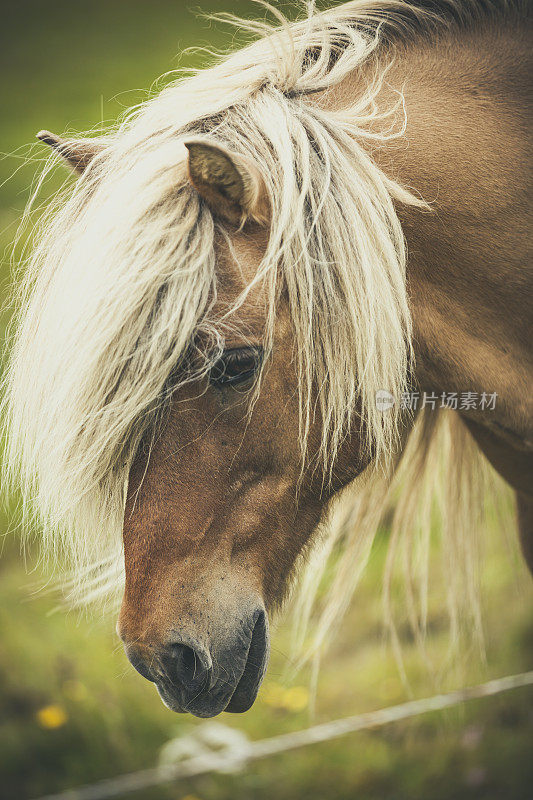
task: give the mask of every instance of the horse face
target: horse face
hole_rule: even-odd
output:
[[[163,701],[172,709],[209,717],[223,711],[245,711],[253,704],[266,666],[268,650],[268,611],[280,601],[295,561],[317,523],[324,503],[320,482],[304,481],[297,500],[301,453],[299,441],[297,386],[289,332],[281,311],[273,356],[264,370],[260,391],[250,415],[249,405],[259,360],[262,320],[260,298],[251,294],[242,310],[241,325],[248,335],[227,340],[222,369],[215,368],[210,378],[185,385],[173,394],[165,421],[148,455],[141,446],[131,470],[123,529],[126,581],[119,628],[129,658],[142,675],[155,682]],[[234,236],[233,246],[240,264],[256,268],[262,253],[264,234],[259,231]],[[235,269],[226,249],[222,248],[219,261],[224,276],[218,301],[223,307],[245,277]]]
[[[316,527],[330,494],[360,470],[357,435],[349,439],[334,470],[338,481],[325,492],[320,470],[302,470],[299,424],[298,380],[288,313],[282,301],[278,309],[273,354],[263,366],[259,394],[252,392],[260,363],[266,309],[259,290],[254,288],[232,320],[232,334],[226,337],[224,355],[205,379],[187,383],[173,393],[165,420],[147,451],[140,447],[130,472],[123,531],[126,583],[118,627],[130,661],[142,675],[155,683],[164,702],[171,709],[206,717],[225,711],[246,711],[254,701],[266,667],[268,655],[268,613],[282,600],[295,562]],[[223,174],[228,163],[218,161],[217,176],[223,175],[224,195],[216,209],[232,226],[244,211],[251,219],[243,229],[232,227],[231,248],[222,236],[218,248],[218,303],[221,313],[231,305],[256,274],[267,244],[267,227],[259,223],[267,205],[260,197],[257,174],[248,174],[243,184],[247,194],[238,207],[232,193],[239,176]],[[200,174],[191,176],[210,203],[216,203],[216,190],[203,184],[214,153],[196,153]],[[316,414],[307,441],[310,453],[318,451],[322,426]]]

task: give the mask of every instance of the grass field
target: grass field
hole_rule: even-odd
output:
[[[28,798],[154,765],[165,742],[196,728],[203,722],[166,711],[152,687],[129,667],[115,634],[113,618],[54,611],[58,598],[36,589],[50,579],[31,548],[24,562],[16,532],[9,531],[13,508],[0,515],[0,533],[4,533],[0,571],[0,798]],[[133,0],[94,0],[90,5],[53,1],[44,4],[27,0],[2,12],[2,176],[0,180],[0,245],[5,255],[0,279],[4,298],[8,289],[10,248],[43,147],[31,144],[39,128],[83,130],[112,119],[143,96],[143,91],[162,73],[179,65],[176,54],[192,45],[229,46],[232,33],[194,17],[181,2],[154,0],[149,4]],[[370,800],[529,799],[533,782],[533,691],[520,690],[438,714],[431,714],[371,732],[360,733],[254,764],[237,775],[215,775],[140,793],[147,800],[345,799]],[[308,672],[287,676],[292,631],[284,620],[274,635],[272,659],[265,683],[253,709],[243,716],[222,715],[221,722],[257,739],[404,701],[410,696],[384,638],[381,623],[380,585],[387,532],[377,542],[360,590],[336,640],[323,659],[313,715]],[[483,574],[486,659],[467,649],[459,663],[448,662],[441,582],[432,580],[428,650],[435,669],[431,673],[403,626],[405,665],[414,697],[532,668],[533,661],[533,590],[516,553],[509,550],[503,531],[491,536]],[[205,10],[230,10],[250,14],[251,2],[196,2]],[[201,64],[205,56],[187,53],[181,65]],[[3,310],[3,331],[10,312]]]

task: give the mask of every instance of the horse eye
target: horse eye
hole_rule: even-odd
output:
[[[248,347],[225,351],[219,359],[211,368],[209,376],[210,382],[217,387],[234,386],[238,385],[254,377],[261,363],[262,357],[262,352],[261,348]]]

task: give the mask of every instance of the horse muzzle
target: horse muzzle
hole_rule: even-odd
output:
[[[216,637],[210,636],[209,642],[198,635],[183,631],[175,631],[165,644],[135,640],[123,635],[126,654],[134,668],[146,679],[154,682],[164,704],[171,710],[182,713],[188,712],[198,717],[212,717],[224,711],[238,713],[247,711],[255,700],[267,666],[269,649],[268,619],[264,608],[257,608],[252,612],[239,616],[231,630],[226,626],[225,635]]]

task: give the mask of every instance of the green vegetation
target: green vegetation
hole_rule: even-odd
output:
[[[27,574],[13,546],[4,555],[0,593],[0,628],[3,636],[0,663],[0,797],[29,797],[154,765],[163,743],[204,723],[199,720],[172,714],[162,706],[152,686],[130,668],[114,633],[112,620],[53,612],[55,601],[51,595],[35,595],[35,585],[43,579],[41,572]],[[444,800],[448,798],[528,798],[533,775],[530,756],[532,719],[531,690],[524,689],[438,714],[427,715],[257,762],[236,776],[207,776],[140,794],[148,800],[194,797],[204,800],[281,798],[360,798],[366,800]],[[220,721],[258,739],[305,727],[309,724],[371,710],[405,701],[409,694],[399,679],[397,668],[382,638],[379,586],[384,547],[378,546],[352,609],[334,645],[322,661],[314,718],[310,716],[307,671],[290,680],[286,677],[291,631],[281,625],[274,638],[272,659],[266,681],[252,710],[243,716],[223,715]],[[422,665],[419,651],[405,638],[404,657],[414,696],[422,697],[444,689],[527,669],[532,660],[531,591],[516,583],[514,563],[497,547],[488,560],[486,573],[490,588],[486,592],[487,664],[473,656],[461,671],[442,677],[437,688]],[[435,596],[428,651],[437,665],[446,658],[446,643]]]
[[[44,566],[29,571],[21,557],[17,532],[7,532],[12,513],[0,517],[0,531],[5,534],[0,568],[0,798],[28,798],[154,765],[163,743],[202,724],[199,720],[172,714],[163,707],[152,687],[128,665],[115,634],[112,618],[54,611],[58,598],[36,589],[50,578]],[[158,75],[179,65],[175,54],[192,45],[229,46],[233,34],[191,15],[180,1],[97,0],[85,5],[51,0],[47,5],[27,0],[4,11],[2,52],[3,68],[2,182],[0,188],[0,245],[7,253],[0,280],[5,297],[9,278],[8,255],[37,165],[42,145],[29,146],[39,128],[83,130],[115,117],[143,97],[139,87],[149,87]],[[531,690],[521,690],[439,714],[432,714],[255,763],[238,775],[212,775],[140,794],[149,800],[297,799],[419,800],[529,798],[533,784],[531,749],[533,711]],[[314,718],[310,713],[308,671],[289,679],[285,673],[290,653],[291,631],[283,623],[274,636],[272,659],[265,684],[253,709],[243,716],[223,715],[220,721],[256,739],[404,701],[409,697],[382,633],[380,595],[381,574],[386,536],[377,545],[355,602],[321,667]],[[531,668],[533,658],[532,589],[518,558],[510,552],[502,535],[491,543],[484,571],[484,614],[487,644],[486,663],[468,651],[460,669],[445,669],[447,646],[442,610],[444,603],[438,580],[434,582],[430,606],[428,651],[436,671],[429,673],[402,623],[405,665],[414,697]],[[202,9],[250,13],[251,2],[216,3],[197,0]],[[205,56],[187,53],[181,65],[200,65]],[[26,564],[35,565],[38,553],[29,550]]]

